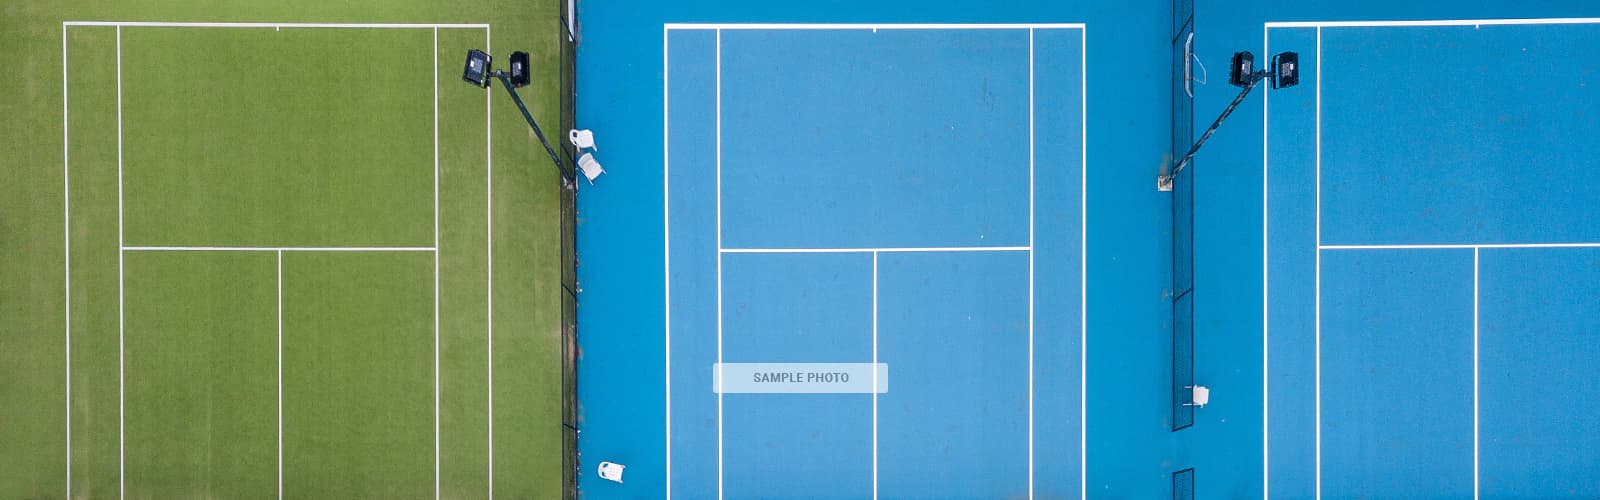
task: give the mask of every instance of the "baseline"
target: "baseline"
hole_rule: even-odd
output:
[[[293,22],[276,23],[266,22],[174,22],[130,21],[63,21],[63,26],[133,27],[179,27],[202,28],[357,28],[384,29],[448,29],[452,28],[469,29],[489,29],[489,23],[436,23],[432,24],[416,23],[315,23]]]
[[[1265,23],[1265,28],[1311,28],[1334,27],[1406,27],[1429,26],[1471,26],[1494,25],[1550,25],[1573,24],[1591,24],[1600,23],[1600,18],[1528,18],[1524,19],[1473,19],[1451,20],[1402,20],[1342,21],[1316,21],[1270,22]]]
[[[803,30],[956,30],[1011,29],[1085,29],[1085,23],[1044,23],[1038,24],[1004,23],[951,24],[946,23],[665,23],[663,28],[671,30]]]
[[[437,247],[266,247],[244,246],[123,246],[122,251],[146,252],[163,251],[173,251],[177,252],[188,251],[250,252],[437,252]]]
[[[969,247],[868,247],[852,248],[848,247],[828,248],[723,248],[719,249],[719,253],[916,253],[939,252],[999,252],[1032,251],[1032,246],[996,246],[990,247],[974,246]]]

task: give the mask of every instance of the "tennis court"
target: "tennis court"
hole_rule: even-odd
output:
[[[1593,29],[1577,4],[1518,9],[1434,4],[1398,10],[1381,2],[1304,5],[1177,2],[1156,20],[1122,8],[998,6],[978,19],[1016,22],[978,25],[958,6],[935,4],[921,17],[881,4],[825,13],[695,2],[667,12],[589,7],[583,92],[611,105],[583,107],[579,121],[632,142],[611,156],[664,169],[618,173],[579,203],[583,213],[583,492],[596,497],[1056,498],[1585,497],[1595,494],[1581,384],[1593,360],[1590,281],[1596,276],[1595,188],[1579,179],[1594,154]],[[1299,52],[1303,76],[1298,87],[1256,91],[1169,192],[1156,191],[1152,177],[1240,90],[1220,83],[1236,50]],[[588,469],[601,460],[627,464],[625,483],[604,482]],[[1213,389],[1205,407],[1186,406],[1196,383]],[[635,61],[628,68],[597,64],[600,58]],[[1027,189],[1020,163],[1032,159]]]
[[[1553,19],[1372,23],[1269,23],[1267,44],[1305,47],[1308,89],[1271,94],[1266,111],[1267,296],[1266,333],[1267,478],[1271,494],[1288,497],[1351,497],[1363,495],[1550,498],[1600,495],[1593,473],[1600,445],[1591,431],[1600,421],[1584,408],[1594,393],[1597,317],[1592,284],[1600,281],[1600,191],[1580,173],[1592,167],[1600,125],[1600,93],[1593,88],[1600,52],[1600,20]],[[1376,85],[1369,75],[1382,73],[1386,84]]]
[[[8,282],[0,408],[0,498],[292,498],[561,497],[570,465],[564,454],[564,339],[559,262],[564,244],[559,178],[516,145],[526,127],[500,96],[458,82],[462,54],[505,44],[529,50],[546,77],[524,91],[534,112],[554,124],[562,103],[563,14],[553,1],[538,16],[541,32],[526,31],[523,19],[497,24],[401,5],[381,15],[337,8],[316,15],[295,4],[229,11],[178,5],[129,13],[117,8],[35,7],[7,13],[4,49],[33,70],[14,110],[46,108],[12,114],[7,157],[27,160],[14,172],[28,190],[4,211],[30,250],[7,246]],[[48,123],[16,128],[20,115]]]
[[[668,427],[671,493],[682,497],[751,497],[776,489],[798,496],[1023,496],[1034,490],[1074,492],[1081,469],[1081,395],[1083,26],[945,26],[667,25],[666,36],[667,190]],[[839,150],[841,160],[820,162],[810,151]],[[1052,395],[1047,404],[1035,406],[1035,390]]]
[[[456,322],[485,324],[490,310],[442,297],[482,295],[489,273],[444,282],[441,275],[441,217],[468,218],[486,230],[488,213],[467,213],[488,199],[441,199],[440,168],[475,166],[479,184],[487,169],[487,102],[451,109],[453,118],[439,123],[439,66],[450,76],[456,61],[439,62],[441,30],[447,54],[487,41],[487,26],[289,25],[70,22],[63,26],[63,113],[67,124],[66,200],[68,296],[68,374],[70,475],[79,494],[145,497],[170,495],[411,496],[438,489],[441,358],[441,323],[447,313]],[[358,65],[337,76],[290,60],[299,54],[334,46],[359,57]],[[386,70],[406,75],[386,92],[367,92],[358,80]],[[462,254],[483,254],[489,236],[485,232],[447,242]],[[187,45],[219,48],[198,54],[173,49]],[[208,68],[202,75],[172,70],[193,65]],[[382,148],[350,148],[350,144],[389,144]],[[288,137],[270,132],[285,129],[305,131]]]

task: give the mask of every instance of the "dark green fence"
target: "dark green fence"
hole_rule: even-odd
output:
[[[1172,429],[1176,431],[1193,425],[1194,407],[1186,405],[1191,398],[1188,386],[1194,385],[1193,332],[1193,277],[1194,207],[1193,190],[1195,169],[1192,163],[1172,178],[1172,336]],[[1193,0],[1173,0],[1173,10],[1171,111],[1172,115],[1171,146],[1175,163],[1193,144],[1193,26]]]
[[[572,189],[562,189],[561,213],[562,319],[562,376],[563,398],[562,419],[563,441],[563,498],[576,499],[581,466],[578,453],[579,430],[577,418],[577,323],[578,289],[576,269],[577,263],[577,186],[575,182]],[[576,149],[566,138],[566,131],[576,128],[577,80],[576,50],[577,38],[568,19],[575,19],[571,3],[566,3],[559,21],[562,36],[560,53],[561,83],[560,123],[555,132],[562,161],[571,168],[576,169]]]

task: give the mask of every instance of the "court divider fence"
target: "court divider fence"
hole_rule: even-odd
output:
[[[1172,190],[1172,312],[1171,322],[1172,342],[1172,402],[1171,429],[1175,431],[1190,427],[1194,422],[1194,407],[1187,404],[1193,399],[1189,387],[1194,385],[1193,279],[1194,207],[1193,190],[1195,170],[1192,164],[1174,176]],[[1173,10],[1171,114],[1171,150],[1175,161],[1188,150],[1193,142],[1194,31],[1193,0],[1173,0]]]
[[[1194,500],[1195,472],[1194,468],[1188,468],[1173,472],[1171,477],[1172,485],[1172,500]]]
[[[577,264],[577,176],[573,175],[573,189],[561,189],[560,247],[562,299],[561,328],[562,358],[561,376],[562,390],[562,434],[563,474],[562,497],[576,500],[581,466],[578,451],[579,430],[577,415],[577,313],[578,301]],[[568,21],[575,19],[575,2],[564,2],[563,14],[559,17],[560,49],[560,121],[556,134],[564,139],[567,131],[576,128],[577,81],[576,48],[578,41],[575,31],[576,24]],[[575,169],[578,149],[569,141],[560,139],[559,153],[565,164]]]

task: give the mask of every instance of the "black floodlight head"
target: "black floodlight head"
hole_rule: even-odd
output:
[[[462,78],[466,82],[482,88],[487,88],[490,84],[490,69],[491,59],[490,55],[480,50],[473,49],[468,51]]]
[[[1278,54],[1273,57],[1274,67],[1274,71],[1272,84],[1274,89],[1293,87],[1299,83],[1299,77],[1298,54],[1291,51],[1287,51]]]
[[[1254,78],[1253,54],[1247,50],[1242,52],[1236,52],[1233,56],[1229,73],[1229,83],[1234,86],[1245,87],[1251,84]]]
[[[530,84],[529,63],[529,54],[521,51],[516,51],[510,57],[510,78],[511,84],[515,87],[522,87]]]

